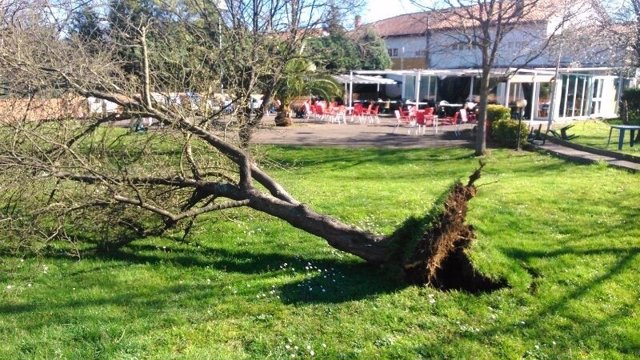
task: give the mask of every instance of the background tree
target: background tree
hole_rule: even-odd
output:
[[[82,41],[92,43],[98,43],[104,41],[105,33],[104,27],[101,23],[101,20],[95,9],[84,3],[78,11],[73,13],[71,20],[70,33],[79,36]]]
[[[391,68],[391,60],[389,56],[383,40],[373,31],[367,27],[363,27],[349,32],[342,31],[332,32],[327,36],[319,37],[315,37],[308,40],[308,45],[305,50],[310,59],[314,61],[318,66],[334,74],[356,69],[361,70],[382,70]]]
[[[337,33],[326,36],[310,39],[306,48],[306,52],[315,63],[320,67],[325,69],[330,72],[335,74],[347,71],[352,69],[356,69],[360,68],[361,60],[359,51],[354,41],[344,33]]]
[[[329,100],[337,96],[341,95],[342,89],[329,74],[317,72],[317,68],[313,63],[301,58],[297,58],[289,61],[284,70],[284,74],[280,81],[276,86],[275,96],[282,101],[280,109],[277,109],[276,123],[280,125],[287,125],[291,123],[291,101],[297,97],[305,96],[309,97],[313,95]]]
[[[376,70],[391,69],[392,62],[383,39],[374,31],[367,27],[364,28],[355,30],[354,35],[356,35],[355,40],[357,46],[360,54],[361,62],[359,69],[366,70]]]
[[[613,43],[626,50],[627,60],[628,67],[640,67],[640,0],[624,0],[615,4],[606,4],[610,8],[608,16],[603,16],[604,21],[601,24],[600,29],[607,38]]]
[[[614,4],[608,4],[609,10],[602,18],[600,25],[596,30],[599,34],[595,38],[606,44],[612,55],[610,62],[617,65],[619,74],[631,78],[636,77],[637,68],[640,67],[640,0],[625,0]],[[637,89],[626,89],[619,105],[619,113],[623,123],[640,123],[640,95]],[[640,132],[635,140],[640,142]]]
[[[445,27],[450,30],[449,37],[456,45],[460,44],[475,49],[479,62],[481,72],[479,114],[475,145],[475,152],[478,156],[486,154],[486,136],[487,108],[491,85],[492,72],[495,68],[500,55],[502,44],[507,35],[517,30],[524,30],[523,24],[527,24],[533,19],[544,20],[548,17],[552,17],[557,20],[553,22],[554,26],[541,36],[532,34],[533,38],[537,38],[537,43],[512,56],[518,67],[524,66],[540,56],[548,46],[550,42],[572,16],[584,10],[582,6],[575,7],[564,1],[558,1],[553,4],[542,0],[441,0],[434,3],[412,0],[413,3],[420,6],[426,10],[439,13]],[[512,64],[500,63],[501,67],[510,68]],[[546,14],[541,19],[540,14]],[[446,46],[452,46],[450,41]],[[506,72],[504,76],[510,75]]]

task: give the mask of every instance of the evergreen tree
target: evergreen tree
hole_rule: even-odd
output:
[[[153,18],[153,3],[149,0],[111,0],[108,13],[109,35],[110,40],[119,48],[118,55],[119,60],[123,63],[122,68],[126,73],[139,75],[141,70],[141,56],[140,49],[132,46],[123,46],[121,45],[131,44],[140,37],[139,29]]]
[[[96,43],[104,40],[105,31],[100,24],[100,19],[97,13],[86,4],[81,7],[79,12],[74,13],[73,17],[71,20],[71,26],[70,33],[73,35],[77,35],[83,42],[88,43],[92,42]]]
[[[383,40],[375,32],[370,29],[365,29],[361,36],[358,38],[357,43],[361,59],[360,69],[367,70],[378,70],[389,69],[392,64],[391,60],[388,54],[386,46]]]

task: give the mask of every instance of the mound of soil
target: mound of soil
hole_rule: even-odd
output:
[[[465,224],[468,201],[475,196],[477,190],[473,184],[480,176],[481,167],[471,176],[468,184],[457,183],[445,201],[443,211],[434,220],[429,229],[418,243],[412,257],[404,265],[405,276],[408,282],[417,285],[427,285],[446,290],[457,289],[474,293],[494,291],[505,286],[505,281],[495,281],[482,275],[475,270],[468,256],[465,251],[475,238],[472,226]]]

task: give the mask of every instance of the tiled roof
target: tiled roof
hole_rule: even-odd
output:
[[[471,7],[442,9],[401,15],[379,21],[366,25],[373,28],[382,38],[387,37],[411,35],[422,35],[426,33],[427,29],[434,30],[439,30],[464,27],[473,27],[474,23],[467,14],[471,12],[478,12],[480,8],[476,5]],[[531,1],[536,1],[536,4],[527,6],[518,22],[535,22],[547,20],[552,13],[558,10],[558,5],[552,0],[528,0]],[[508,6],[513,12],[515,1],[505,1],[505,6]]]

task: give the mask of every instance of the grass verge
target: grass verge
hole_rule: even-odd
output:
[[[618,150],[619,130],[614,129],[611,135],[611,141],[609,145],[610,123],[597,120],[583,120],[574,122],[574,126],[567,133],[579,136],[571,141],[581,145],[633,155],[640,156],[640,144],[635,144],[634,147],[630,147],[630,132],[626,131],[622,150]],[[620,123],[615,121],[611,123]]]

